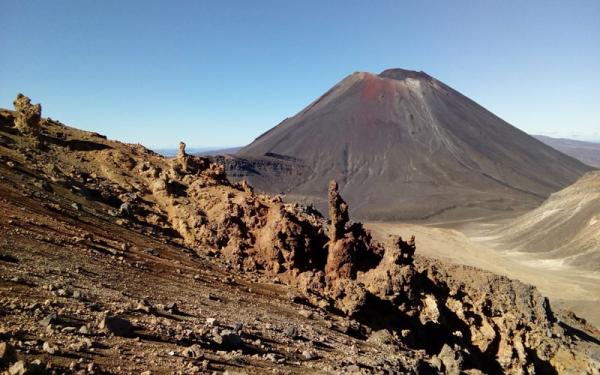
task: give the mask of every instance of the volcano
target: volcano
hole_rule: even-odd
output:
[[[533,208],[551,194],[570,184],[591,168],[555,150],[509,124],[464,95],[425,73],[400,69],[389,69],[378,75],[364,72],[351,74],[293,117],[286,119],[232,156],[224,158],[231,176],[248,179],[254,186],[266,192],[286,194],[287,199],[314,204],[322,210],[325,202],[327,181],[335,179],[353,209],[352,214],[363,219],[391,220],[476,217],[485,214]]]

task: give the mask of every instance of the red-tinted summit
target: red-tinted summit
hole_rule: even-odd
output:
[[[325,186],[330,179],[338,180],[343,195],[354,209],[354,216],[371,219],[408,219],[429,218],[440,214],[458,216],[479,216],[487,212],[530,208],[540,203],[550,194],[570,184],[590,168],[547,146],[511,125],[450,87],[422,72],[391,68],[378,75],[364,72],[354,72],[293,117],[287,119],[239,151],[237,163],[245,159],[246,170],[232,172],[248,179],[260,189],[272,192],[285,192],[289,198],[320,204],[326,196]]]

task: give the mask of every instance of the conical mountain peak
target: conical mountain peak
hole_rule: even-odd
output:
[[[386,220],[431,218],[449,212],[465,211],[465,217],[482,215],[488,210],[493,212],[531,208],[539,204],[552,193],[569,185],[590,168],[549,147],[509,124],[462,94],[423,72],[400,69],[388,69],[378,75],[364,72],[351,74],[299,113],[287,119],[241,150],[237,155],[242,159],[259,161],[262,171],[258,174],[244,176],[257,187],[268,192],[285,193],[315,204],[321,209],[327,193],[323,188],[330,179],[336,179],[353,208],[353,214],[361,218]],[[299,162],[294,165],[280,165],[281,156]],[[273,155],[279,156],[278,160],[268,159]],[[274,170],[263,170],[270,165]]]

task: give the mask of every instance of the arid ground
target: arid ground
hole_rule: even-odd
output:
[[[600,311],[597,306],[600,302],[600,272],[578,269],[543,259],[534,253],[517,252],[493,241],[489,235],[490,230],[502,224],[502,220],[494,223],[460,223],[452,225],[454,229],[447,224],[442,227],[405,223],[394,223],[372,222],[365,224],[373,231],[375,236],[383,239],[389,235],[416,236],[419,249],[423,249],[423,255],[458,264],[462,264],[480,268],[534,285],[545,295],[549,297],[553,306],[570,309],[596,326],[600,328]]]

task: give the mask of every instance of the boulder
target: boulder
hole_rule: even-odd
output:
[[[102,319],[99,328],[106,333],[111,333],[117,336],[127,337],[131,335],[133,330],[133,327],[129,320],[121,317],[115,316],[107,316]]]

